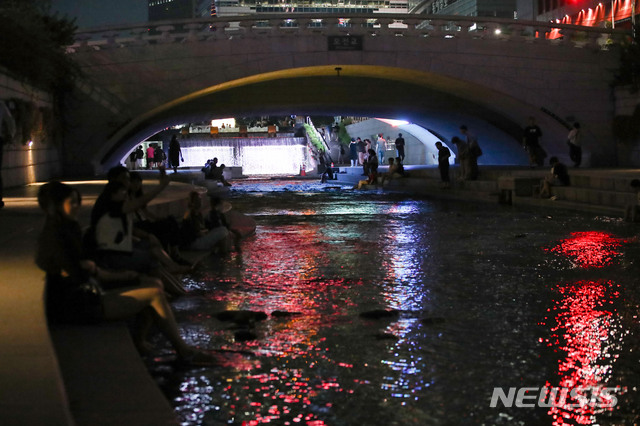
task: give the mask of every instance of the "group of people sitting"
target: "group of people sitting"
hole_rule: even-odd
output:
[[[189,194],[189,208],[181,224],[175,217],[156,217],[147,210],[146,205],[168,186],[170,180],[164,169],[160,170],[159,184],[146,193],[142,191],[142,180],[137,173],[130,173],[125,167],[119,166],[109,170],[107,184],[93,206],[89,229],[83,234],[78,218],[82,196],[74,187],[55,181],[43,185],[38,192],[38,203],[46,215],[45,225],[39,238],[36,259],[37,265],[46,272],[46,310],[49,321],[53,323],[86,323],[135,317],[136,325],[133,335],[137,347],[143,353],[147,351],[146,335],[153,320],[172,344],[181,360],[191,363],[206,363],[212,360],[211,355],[190,347],[182,340],[167,298],[184,294],[185,290],[176,275],[191,270],[194,266],[180,256],[180,249],[203,250],[226,253],[238,239],[228,227],[223,213],[231,208],[230,204],[218,199],[212,200],[212,208],[206,220],[201,210],[200,194],[195,191]]]
[[[224,177],[225,164],[220,164],[218,167],[218,161],[217,157],[212,159],[209,159],[201,170],[204,174],[205,179],[209,179],[214,180],[220,182],[225,186],[232,186]]]
[[[375,151],[373,149],[369,149],[363,163],[363,176],[367,176],[367,179],[360,180],[357,185],[354,186],[354,189],[360,189],[365,185],[377,185],[380,176],[378,175],[379,161]],[[406,173],[400,157],[394,158],[392,157],[388,159],[388,168],[386,172],[381,174],[380,186],[381,184],[383,186],[386,181],[406,176]]]

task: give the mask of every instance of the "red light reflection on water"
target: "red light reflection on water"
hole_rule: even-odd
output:
[[[325,339],[317,336],[320,327],[326,328],[347,314],[349,308],[355,306],[348,291],[351,287],[361,285],[360,281],[324,275],[324,266],[339,260],[331,257],[330,246],[314,224],[297,224],[270,230],[262,230],[246,249],[250,254],[243,259],[243,270],[234,282],[226,281],[222,287],[211,292],[208,297],[224,304],[224,309],[235,310],[246,309],[265,312],[286,311],[300,314],[289,317],[268,320],[256,325],[257,340],[233,343],[232,348],[250,350],[269,360],[270,369],[241,372],[227,379],[228,384],[223,390],[227,396],[229,416],[244,425],[256,425],[266,423],[287,425],[300,424],[321,426],[325,424],[314,410],[330,410],[331,402],[317,402],[318,397],[328,393],[352,393],[352,389],[345,389],[334,374],[318,373],[318,364],[338,369],[353,368],[350,364],[333,359]],[[333,400],[329,395],[323,401]]]
[[[564,255],[582,268],[600,268],[610,265],[615,257],[621,254],[616,250],[621,244],[620,239],[608,233],[595,231],[588,231],[586,232],[575,232],[571,234],[571,237],[561,241],[559,245],[548,250],[550,251]]]
[[[545,342],[556,351],[567,355],[559,361],[558,368],[559,381],[555,384],[548,381],[546,387],[559,387],[571,390],[576,388],[583,389],[585,398],[582,402],[568,395],[555,395],[557,406],[552,406],[548,413],[553,417],[553,425],[562,425],[571,418],[576,424],[594,424],[596,414],[613,409],[610,398],[598,395],[598,390],[604,387],[611,387],[606,383],[611,376],[613,365],[621,348],[621,338],[618,334],[615,310],[611,306],[619,296],[616,285],[609,281],[604,282],[581,281],[557,286],[557,290],[561,297],[550,311],[555,314],[554,319],[556,325],[551,327],[551,336]]]
[[[552,425],[577,424],[592,424],[596,422],[596,415],[613,408],[612,397],[600,393],[603,387],[616,387],[606,383],[611,379],[613,366],[621,350],[622,340],[618,318],[613,303],[620,295],[617,284],[607,280],[585,281],[557,284],[556,291],[559,295],[553,307],[548,310],[550,314],[545,320],[550,327],[550,338],[539,340],[565,356],[558,363],[557,379],[547,381],[546,388],[559,388],[556,394],[542,396],[547,403],[551,403],[548,413],[552,418]],[[562,254],[573,260],[581,268],[601,268],[611,264],[620,253],[616,250],[621,244],[619,239],[610,234],[599,232],[576,232],[549,251]],[[577,396],[565,393],[577,389],[583,390]]]

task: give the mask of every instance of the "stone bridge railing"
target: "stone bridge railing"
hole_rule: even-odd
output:
[[[284,15],[254,15],[157,22],[136,25],[103,27],[78,31],[75,37],[76,42],[67,48],[69,53],[90,49],[97,50],[154,44],[187,43],[228,39],[236,37],[250,38],[255,37],[311,35],[376,37],[383,36],[437,38],[463,38],[544,43],[552,45],[565,45],[582,48],[603,49],[631,35],[627,30],[598,28],[542,22],[479,17],[405,14],[356,14],[341,18],[333,14],[305,14],[292,13]]]

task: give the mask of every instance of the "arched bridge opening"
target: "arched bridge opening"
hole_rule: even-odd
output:
[[[200,90],[151,110],[129,123],[111,138],[99,161],[105,167],[117,162],[139,142],[170,126],[227,117],[300,114],[309,115],[349,115],[363,117],[378,117],[404,120],[422,127],[445,139],[445,143],[459,133],[459,126],[464,123],[479,136],[485,152],[482,160],[486,164],[526,164],[526,156],[521,146],[521,130],[529,115],[537,116],[539,124],[551,135],[555,133],[559,137],[548,137],[549,141],[560,140],[567,130],[561,123],[521,101],[477,85],[461,82],[449,77],[406,69],[378,66],[358,66],[338,64],[328,66],[291,69],[251,76]],[[547,148],[551,150],[562,148],[550,143]]]

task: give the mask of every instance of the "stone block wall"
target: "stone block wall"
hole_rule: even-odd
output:
[[[634,113],[640,105],[640,92],[632,94],[628,87],[619,87],[615,89],[615,116],[620,117],[626,117],[631,120],[635,120]],[[640,167],[640,133],[633,141],[617,141],[617,148],[618,166],[627,167]]]
[[[1,168],[4,188],[19,186],[52,178],[60,175],[61,167],[58,148],[45,140],[40,140],[35,136],[31,145],[24,145],[18,141],[13,141],[5,144],[3,148],[4,153]],[[19,81],[0,69],[0,99],[5,100],[13,99],[31,103],[38,108],[51,108],[51,98],[48,94]]]

